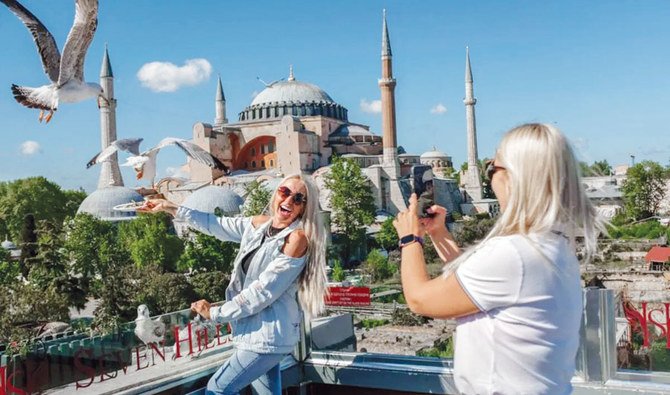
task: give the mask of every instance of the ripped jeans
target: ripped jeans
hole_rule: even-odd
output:
[[[213,374],[208,383],[206,393],[208,395],[238,395],[242,389],[251,384],[253,390],[255,394],[264,395],[281,395],[281,379],[280,362],[287,354],[260,354],[249,351],[237,349],[225,363]]]

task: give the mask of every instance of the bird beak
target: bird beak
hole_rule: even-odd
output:
[[[142,178],[143,174],[143,172],[141,171],[137,171],[136,174],[136,179],[138,180]]]

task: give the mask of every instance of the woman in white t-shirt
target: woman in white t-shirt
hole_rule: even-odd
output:
[[[587,257],[595,251],[597,237],[603,227],[582,188],[577,162],[568,141],[555,127],[545,124],[526,124],[513,129],[506,134],[486,172],[500,205],[501,213],[492,231],[480,244],[462,254],[445,225],[446,209],[433,205],[434,218],[419,219],[416,213],[416,196],[411,196],[409,209],[399,214],[394,224],[401,239],[402,257],[401,271],[404,295],[412,312],[435,318],[457,318],[458,324],[455,343],[454,376],[457,389],[464,394],[569,394],[572,390],[570,381],[574,373],[582,308],[582,296],[578,263],[574,243],[576,235],[583,237]],[[431,280],[426,271],[421,238],[428,234],[440,256],[447,264],[444,275]]]

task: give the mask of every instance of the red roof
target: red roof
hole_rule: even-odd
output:
[[[670,261],[670,247],[653,246],[645,256],[645,260],[647,263],[652,262],[659,262],[664,263]]]

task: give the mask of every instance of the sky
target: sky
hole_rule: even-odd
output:
[[[607,160],[612,165],[629,164],[633,154],[636,161],[649,160],[670,164],[670,2],[662,0],[634,1],[398,1],[359,0],[274,2],[270,1],[223,1],[101,0],[98,27],[85,62],[85,80],[98,83],[102,57],[107,43],[115,79],[118,138],[143,137],[145,150],[165,137],[191,138],[194,122],[213,123],[217,74],[221,77],[227,102],[227,117],[232,122],[264,86],[256,77],[268,82],[287,77],[289,65],[293,65],[296,79],[318,85],[349,111],[349,121],[367,125],[380,136],[379,90],[382,8],[387,10],[396,88],[398,142],[409,152],[420,154],[435,147],[451,156],[457,168],[466,158],[465,110],[463,106],[465,49],[469,45],[474,81],[479,157],[491,157],[504,131],[524,122],[555,123],[571,140],[581,161]],[[85,169],[86,162],[100,149],[100,122],[95,100],[61,105],[49,124],[38,123],[38,112],[15,103],[10,90],[11,83],[36,87],[48,81],[27,28],[5,7],[0,4],[0,181],[42,175],[68,189],[82,188],[91,193],[96,187],[99,168]],[[62,0],[21,0],[50,29],[61,51],[73,20],[75,2]],[[186,159],[177,148],[167,148],[158,157],[159,175],[173,174]],[[140,186],[128,168],[122,168],[126,187]]]

